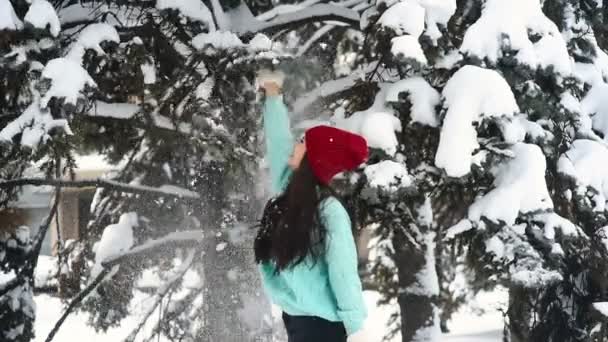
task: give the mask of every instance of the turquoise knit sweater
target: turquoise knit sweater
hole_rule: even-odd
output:
[[[259,265],[265,291],[272,301],[285,312],[291,315],[301,315],[316,316],[335,322],[342,321],[349,336],[360,329],[368,313],[363,299],[361,283],[357,271],[357,256],[355,244],[351,229],[351,224],[347,211],[336,198],[331,197],[322,202],[319,209],[322,222],[327,231],[325,243],[326,250],[323,259],[314,263],[309,256],[304,261],[275,275],[273,263],[263,263]],[[288,183],[291,172],[287,164],[294,147],[294,140],[291,132],[287,110],[280,96],[269,96],[264,104],[264,128],[267,153],[273,190],[275,194],[282,192]]]

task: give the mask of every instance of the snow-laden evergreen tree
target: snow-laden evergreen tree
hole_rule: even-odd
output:
[[[250,251],[247,226],[252,224],[266,195],[257,181],[259,148],[256,137],[260,118],[253,80],[255,70],[307,54],[329,51],[320,65],[334,64],[338,51],[317,42],[321,36],[340,37],[344,31],[340,25],[357,25],[362,7],[349,0],[340,5],[307,1],[296,7],[260,1],[156,1],[151,3],[85,2],[61,1],[51,4],[40,0],[30,4],[5,0],[1,4],[12,11],[5,32],[10,39],[1,41],[9,56],[17,57],[19,67],[34,74],[31,84],[8,84],[17,80],[10,64],[2,64],[4,88],[9,96],[2,98],[12,104],[3,120],[2,137],[6,147],[6,174],[2,174],[3,201],[5,205],[21,184],[55,185],[58,202],[64,187],[97,186],[91,209],[91,219],[78,242],[58,245],[63,281],[62,294],[70,304],[47,339],[52,340],[66,318],[77,308],[90,312],[91,322],[100,331],[119,324],[129,314],[134,291],[142,291],[140,279],[158,278],[146,291],[152,291],[154,300],[127,340],[150,339],[160,334],[172,340],[237,341],[254,338],[267,339],[272,318],[262,296]],[[104,155],[108,161],[120,165],[120,171],[106,179],[73,180],[74,154],[93,151]],[[281,67],[294,69],[291,99],[323,70],[311,75],[294,63]],[[31,159],[45,161],[46,178],[24,179],[21,174]],[[2,317],[9,330],[27,322],[23,341],[31,337],[32,311],[25,321],[22,315]],[[22,22],[31,22],[37,29],[32,34],[45,34],[54,38],[20,44],[31,28]],[[38,253],[35,249],[27,255],[35,263]],[[44,59],[29,62],[44,50]],[[316,24],[325,20],[335,20],[330,24]],[[47,223],[37,241],[42,241]]]
[[[510,301],[507,313],[506,338],[515,341],[586,341],[602,331],[596,310],[601,311],[603,294],[606,250],[601,237],[605,223],[602,156],[605,150],[600,89],[606,83],[606,55],[593,34],[604,4],[593,1],[409,1],[378,1],[366,18],[371,22],[364,47],[377,62],[368,80],[377,84],[375,101],[336,113],[337,121],[365,135],[371,146],[383,151],[364,168],[361,195],[368,222],[376,224],[373,274],[388,302],[396,300],[400,305],[402,341],[430,341],[439,339],[438,275],[434,257],[445,255],[438,245],[461,243],[473,275],[468,282],[475,290],[501,285],[509,289]]]
[[[68,119],[82,103],[83,94],[95,86],[94,82],[79,63],[63,55],[59,20],[51,4],[42,0],[31,3],[3,0],[0,4],[0,92],[0,177],[2,184],[0,195],[0,214],[3,228],[0,234],[0,299],[0,339],[7,341],[30,341],[34,334],[35,305],[33,301],[34,273],[43,239],[50,225],[50,221],[57,209],[57,200],[52,206],[48,217],[36,227],[26,227],[12,209],[7,207],[11,201],[15,200],[21,185],[27,184],[24,173],[30,162],[41,161],[41,171],[49,176],[58,174],[66,164],[58,161],[63,160],[69,162],[67,143],[69,133]]]

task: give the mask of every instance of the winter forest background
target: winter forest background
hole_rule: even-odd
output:
[[[116,341],[282,341],[281,328],[261,290],[251,251],[252,228],[268,195],[260,134],[262,96],[256,91],[255,72],[264,67],[286,71],[285,95],[296,131],[324,122],[364,135],[372,149],[370,161],[356,172],[340,177],[337,187],[363,225],[355,234],[368,236],[361,271],[365,289],[375,293],[390,320],[373,318],[388,341],[442,341],[442,332],[454,328],[452,316],[479,294],[502,291],[508,295],[500,316],[504,322],[503,341],[608,341],[608,35],[608,2],[595,0],[117,0],[0,0],[0,341],[38,341],[51,341],[72,316],[84,317],[98,334],[116,327],[129,327]],[[43,214],[34,225],[23,219],[24,191],[50,194]],[[78,171],[89,155],[96,155],[112,170],[92,176]],[[68,235],[62,226],[78,213],[80,228]],[[144,296],[148,303],[134,316],[133,303]],[[51,334],[34,330],[43,316]],[[88,202],[70,201],[88,193]],[[47,248],[52,258],[38,258]],[[48,318],[49,303],[57,314]]]

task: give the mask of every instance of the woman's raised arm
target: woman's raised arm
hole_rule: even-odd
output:
[[[266,157],[270,167],[270,173],[272,185],[272,190],[274,194],[281,193],[286,187],[292,171],[288,166],[288,161],[293,151],[294,145],[294,139],[291,131],[287,107],[283,101],[282,95],[278,94],[273,94],[266,97],[263,116],[265,141],[266,145]]]

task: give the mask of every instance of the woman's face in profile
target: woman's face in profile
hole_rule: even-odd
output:
[[[306,147],[305,143],[301,142],[297,144],[296,144],[288,162],[289,167],[293,170],[294,170],[298,169],[304,156],[306,151]]]

